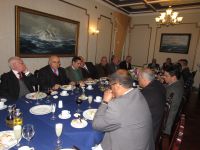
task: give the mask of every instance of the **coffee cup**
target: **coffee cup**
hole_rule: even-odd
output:
[[[59,100],[58,104],[58,108],[63,108],[63,104],[62,100]]]
[[[4,102],[0,101],[0,108],[3,108],[4,106]]]
[[[32,147],[27,146],[23,146],[17,149],[20,150],[34,150],[34,148]]]
[[[101,102],[102,98],[101,96],[96,96],[96,100],[97,102]]]
[[[70,111],[66,110],[62,110],[61,115],[63,117],[65,117],[69,115],[70,113]]]
[[[92,85],[88,85],[87,89],[88,87],[88,89],[92,89]]]
[[[0,102],[4,102],[4,103],[8,100],[6,98],[2,98],[1,97]]]
[[[65,90],[60,93],[63,95],[67,95],[68,94],[67,91],[65,91]]]

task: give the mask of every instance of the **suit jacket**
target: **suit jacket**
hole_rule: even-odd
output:
[[[141,93],[136,89],[130,90],[130,92],[111,101],[107,104],[102,103],[99,108],[95,116],[92,124],[94,129],[101,131],[106,133],[105,134],[101,145],[104,150],[154,150],[154,143],[152,129],[152,121],[150,112],[147,104],[145,99]]]
[[[169,135],[171,134],[171,130],[177,113],[181,102],[182,100],[184,90],[183,86],[183,82],[180,80],[177,81],[171,84],[166,87],[167,95],[166,95],[168,98],[171,93],[174,93],[174,96],[173,96],[171,105],[168,117],[166,124],[166,126],[164,130],[164,133]]]
[[[50,65],[48,65],[42,68],[38,71],[38,78],[40,86],[40,88],[42,91],[46,91],[48,87],[49,88],[53,87],[56,84],[65,85],[63,84],[68,84],[69,82],[69,80],[66,75],[65,72],[64,68],[58,68],[58,72],[59,74],[58,76],[54,74],[54,73],[51,68]]]
[[[150,85],[148,85],[141,90],[143,91],[141,91],[145,98],[147,102],[150,109],[150,110],[152,117],[153,126],[154,140],[156,140],[161,123],[164,110],[164,108],[166,100],[166,90],[162,83],[156,80],[153,80],[153,81],[148,84]]]
[[[109,74],[111,74],[117,71],[118,68],[119,70],[119,65],[115,65],[114,63],[110,63],[109,66]]]
[[[93,62],[85,62],[85,64],[87,68],[88,69],[82,68],[81,67],[81,71],[84,79],[90,78],[94,79],[99,78],[97,76],[97,72],[95,66],[91,63]]]
[[[121,70],[122,69],[128,70],[132,69],[131,64],[129,63],[127,68],[127,66],[126,61],[122,61],[119,65]]]
[[[68,66],[70,67],[65,68],[65,72],[70,81],[79,81],[83,80],[83,76],[81,70],[82,69],[78,69],[76,70],[79,76],[79,79],[77,79],[73,69],[72,66]]]
[[[105,66],[103,66],[100,64],[96,64],[95,67],[97,71],[98,75],[98,78],[103,77],[105,77],[109,75],[109,67],[107,63]]]
[[[0,96],[8,98],[10,100],[17,100],[19,97],[20,88],[19,85],[19,80],[15,75],[12,70],[8,72],[3,74],[1,77],[0,90]],[[23,75],[22,79],[24,83],[30,92],[34,92],[33,85],[34,87],[37,83],[37,79],[34,76],[34,75],[30,73],[26,76],[27,75]]]

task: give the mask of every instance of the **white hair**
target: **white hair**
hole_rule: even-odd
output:
[[[148,69],[144,69],[141,73],[141,74],[143,78],[148,80],[151,81],[155,79],[155,75],[154,72]]]
[[[17,61],[22,61],[20,57],[14,56],[15,57],[10,57],[8,60],[9,67],[12,69],[13,69],[13,64]]]

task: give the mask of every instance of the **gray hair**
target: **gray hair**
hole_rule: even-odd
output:
[[[151,69],[147,68],[144,69],[140,72],[142,73],[140,73],[143,78],[149,81],[151,81],[155,79],[155,75],[153,71]]]
[[[12,68],[13,70],[13,64],[17,61],[21,61],[21,58],[16,56],[12,57],[11,56],[8,60],[8,64],[11,70]]]
[[[131,88],[132,86],[133,81],[131,76],[130,75],[126,70],[120,69],[118,70],[109,77],[111,83],[114,82],[112,83],[117,82],[120,84],[125,88]]]

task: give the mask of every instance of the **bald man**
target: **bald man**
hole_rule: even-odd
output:
[[[33,86],[35,86],[37,84],[37,80],[36,79],[28,70],[22,59],[19,57],[11,57],[8,59],[8,63],[11,70],[9,72],[5,73],[1,76],[0,91],[0,96],[8,98],[9,100],[13,100],[15,101],[19,98],[29,93],[34,91]]]
[[[48,65],[44,67],[39,70],[38,77],[40,88],[43,91],[47,91],[49,87],[50,88],[54,90],[57,90],[61,85],[68,84],[69,82],[69,80],[66,75],[65,72],[64,68],[60,67],[60,58],[57,56],[52,56],[49,58]]]

